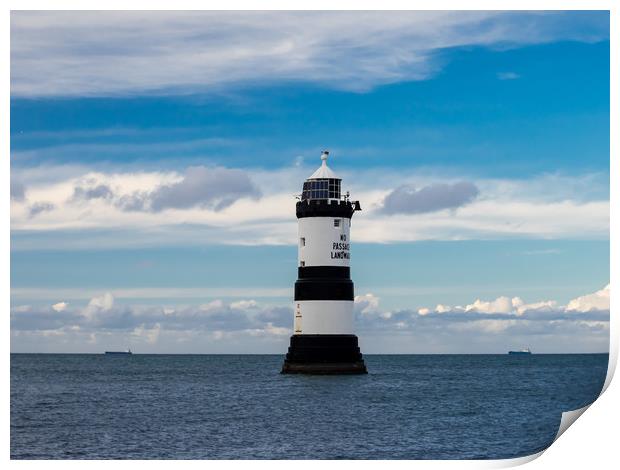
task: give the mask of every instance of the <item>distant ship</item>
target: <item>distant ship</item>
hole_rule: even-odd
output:
[[[528,348],[517,351],[509,351],[508,354],[511,355],[530,355],[532,354],[529,348]]]
[[[132,353],[130,349],[126,350],[128,351],[105,351],[105,355],[115,355],[115,356],[119,355],[123,356],[128,355],[132,355]]]

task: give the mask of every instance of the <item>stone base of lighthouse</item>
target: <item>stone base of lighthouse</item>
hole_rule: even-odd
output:
[[[294,374],[366,374],[367,370],[358,343],[357,335],[347,334],[323,334],[317,335],[307,334],[291,335],[290,345],[282,369],[281,373]]]

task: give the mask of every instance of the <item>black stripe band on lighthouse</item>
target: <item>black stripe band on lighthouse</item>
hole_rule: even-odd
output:
[[[295,284],[294,309],[294,330],[282,369],[282,373],[335,374],[364,374],[367,370],[353,328],[354,285],[350,277],[350,235],[351,219],[355,211],[361,210],[359,201],[349,201],[349,194],[341,195],[341,181],[327,165],[328,151],[321,154],[322,166],[304,182],[300,200],[296,204],[296,215],[298,219],[298,279]]]

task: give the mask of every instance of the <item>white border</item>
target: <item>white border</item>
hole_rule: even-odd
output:
[[[2,12],[2,27],[1,46],[3,62],[8,65],[10,58],[10,10],[51,9],[69,10],[150,9],[156,10],[185,9],[243,10],[250,9],[276,10],[281,9],[301,10],[320,9],[328,10],[349,9],[384,10],[413,9],[456,10],[465,8],[474,10],[521,9],[539,10],[570,9],[598,9],[611,10],[611,48],[615,55],[611,55],[611,128],[617,132],[611,132],[611,207],[618,207],[618,186],[620,175],[618,164],[618,85],[620,81],[618,52],[618,7],[611,1],[546,0],[496,1],[471,0],[467,2],[434,0],[419,0],[414,3],[404,1],[384,0],[380,2],[324,0],[270,1],[254,2],[238,0],[203,2],[196,0],[177,0],[173,2],[158,0],[143,2],[131,0],[85,1],[71,0],[44,1],[29,0],[15,1],[9,0]],[[385,465],[393,467],[419,467],[498,468],[522,464],[535,459],[529,466],[551,465],[564,468],[582,468],[587,465],[596,468],[611,468],[617,462],[616,447],[618,424],[611,416],[620,416],[620,387],[611,381],[618,355],[617,303],[611,295],[610,362],[604,393],[581,418],[579,426],[573,427],[543,453],[518,459],[497,461],[362,461],[354,464],[363,467]],[[2,417],[4,425],[2,429],[5,461],[9,460],[10,451],[9,416],[10,386],[9,382],[10,332],[9,327],[10,291],[10,198],[8,194],[10,186],[10,128],[8,116],[10,96],[10,80],[8,68],[4,67],[2,77],[3,90],[1,100],[4,118],[1,122],[4,139],[0,140],[2,151],[2,180],[5,193],[1,206],[6,226],[2,232],[2,254],[1,285],[5,319],[3,367],[3,400]],[[112,463],[101,461],[55,461],[47,462],[11,461],[9,465],[17,467],[52,467],[61,468],[87,465],[93,467],[116,465],[123,467],[146,465],[162,468],[179,465],[178,461],[116,461]],[[611,260],[618,260],[618,217],[611,216]],[[252,466],[287,467],[292,464],[287,461],[252,462]],[[613,291],[620,264],[616,261],[611,263],[610,283]],[[236,467],[245,462],[209,462],[209,466]],[[183,461],[180,465],[197,468],[205,463],[201,461]],[[304,461],[293,464],[301,468],[315,467],[315,462]],[[343,466],[343,462],[322,462],[321,466]]]

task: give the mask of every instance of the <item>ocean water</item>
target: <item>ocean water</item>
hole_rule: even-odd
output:
[[[370,374],[361,376],[308,376],[279,374],[283,357],[278,355],[135,355],[128,357],[107,357],[103,355],[11,354],[11,459],[481,459],[517,457],[531,454],[549,446],[557,432],[562,412],[582,407],[595,400],[605,382],[608,354],[507,356],[502,355],[365,355]]]

